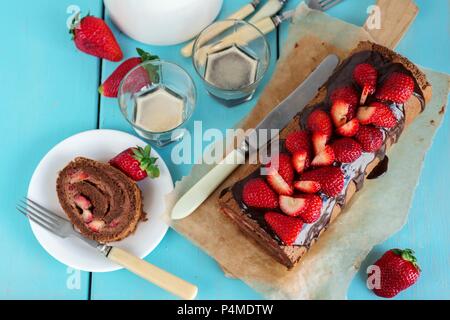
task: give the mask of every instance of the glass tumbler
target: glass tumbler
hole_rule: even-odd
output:
[[[255,91],[268,69],[270,61],[270,48],[264,34],[252,24],[241,20],[223,20],[212,24],[201,32],[195,41],[192,59],[196,71],[203,81],[208,93],[227,106],[234,106],[251,99]]]
[[[181,139],[184,135],[186,123],[193,113],[196,102],[196,91],[194,82],[187,72],[179,66],[173,63],[161,60],[153,60],[144,62],[130,70],[120,83],[118,94],[118,100],[121,112],[125,118],[139,135],[150,142],[160,147]]]

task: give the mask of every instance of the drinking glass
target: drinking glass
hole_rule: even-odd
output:
[[[152,60],[143,62],[128,72],[120,83],[118,94],[118,101],[122,114],[140,136],[159,146],[163,146],[182,138],[185,131],[185,126],[194,111],[196,100],[196,89],[193,80],[183,68],[173,63],[161,60]]]
[[[264,34],[252,24],[242,20],[223,20],[212,24],[201,32],[195,42],[193,50],[193,62],[195,70],[201,78],[209,94],[227,106],[234,106],[249,100],[253,97],[254,92],[266,73],[270,62],[270,49]],[[218,30],[222,31],[216,36]]]

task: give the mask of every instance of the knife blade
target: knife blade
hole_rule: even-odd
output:
[[[339,58],[335,55],[328,55],[316,68],[295,90],[276,107],[255,127],[255,131],[263,129],[267,130],[284,128],[292,119],[300,111],[313,99],[319,89],[329,78],[339,62]],[[243,144],[231,152],[220,162],[206,174],[178,200],[172,210],[171,218],[175,220],[181,219],[186,217],[202,204],[221,183],[245,160],[245,156],[249,151],[250,146],[246,143]]]

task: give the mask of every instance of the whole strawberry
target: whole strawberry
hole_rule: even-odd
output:
[[[145,61],[158,60],[159,57],[151,54],[139,48],[135,48],[139,55],[139,57],[133,57],[126,60],[119,65],[103,83],[99,88],[99,93],[106,97],[117,97],[120,84],[122,80],[129,71],[138,65]],[[158,79],[158,73],[149,66],[146,68],[138,68],[134,74],[133,72],[132,87],[138,89],[148,85],[152,82],[156,82]]]
[[[86,53],[94,56],[116,62],[121,60],[123,57],[123,53],[112,32],[103,19],[88,15],[81,18],[78,13],[74,18],[69,32],[73,35],[73,39],[77,48]]]
[[[377,76],[377,72],[375,68],[371,64],[367,63],[363,63],[356,66],[353,72],[353,77],[356,83],[362,88],[362,92],[360,100],[360,104],[363,105],[367,99],[368,95],[372,95],[376,90]]]
[[[148,144],[145,148],[138,146],[134,148],[129,148],[123,151],[110,160],[109,163],[113,166],[120,170],[135,181],[139,181],[147,177],[154,178],[159,177],[160,173],[158,166],[155,163],[157,158],[150,156],[151,148]]]
[[[412,285],[418,280],[421,271],[417,263],[417,259],[414,255],[414,251],[410,249],[390,249],[374,264],[380,268],[380,288],[374,288],[373,292],[380,297],[391,298]]]

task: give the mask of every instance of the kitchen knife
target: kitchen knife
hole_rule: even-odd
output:
[[[339,62],[339,58],[335,55],[328,55],[317,67],[295,90],[276,107],[255,127],[256,132],[261,129],[271,130],[271,129],[283,129],[292,119],[300,111],[313,99],[319,89],[329,78]],[[242,163],[244,163],[245,157],[251,147],[246,140],[241,145],[230,153],[204,176],[179,199],[173,208],[171,215],[172,219],[181,219],[189,215],[204,202],[215,189]]]

